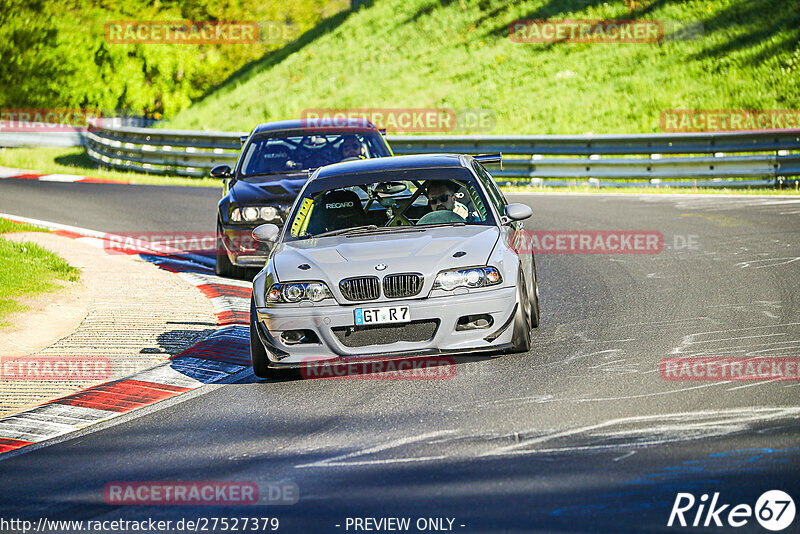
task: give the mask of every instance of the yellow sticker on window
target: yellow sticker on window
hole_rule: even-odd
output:
[[[307,228],[313,206],[313,200],[309,198],[305,198],[302,202],[300,207],[291,227],[291,234],[294,238],[304,234]]]

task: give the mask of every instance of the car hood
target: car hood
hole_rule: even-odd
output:
[[[299,173],[291,173],[271,176],[263,182],[251,183],[240,180],[236,180],[230,188],[230,196],[237,205],[250,205],[265,201],[276,200],[294,200],[301,189],[308,179],[308,173],[304,171]]]
[[[387,274],[412,272],[423,274],[428,285],[439,271],[451,268],[485,265],[499,237],[499,230],[493,226],[432,227],[421,231],[402,231],[349,237],[337,236],[280,243],[272,253],[275,270],[279,281],[305,280],[321,280],[335,284],[345,278],[360,276],[382,276]],[[384,270],[375,269],[380,265],[385,265]],[[305,264],[310,268],[300,269]]]

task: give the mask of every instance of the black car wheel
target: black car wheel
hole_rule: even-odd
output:
[[[525,281],[523,272],[520,270],[518,277],[516,311],[513,324],[513,334],[512,338],[513,352],[528,352],[531,348],[532,344],[531,335],[531,325],[530,314],[531,304],[528,297],[527,287]]]
[[[254,302],[251,297],[250,324],[250,348],[251,362],[254,374],[259,378],[272,379],[293,379],[299,377],[299,372],[295,369],[277,369],[269,367],[269,360],[266,349],[261,341],[257,331],[257,315]]]
[[[536,272],[535,260],[532,265],[533,279],[533,289],[534,287],[533,297],[529,300],[531,301],[530,312],[530,323],[532,328],[537,328],[540,323],[540,310],[539,299],[538,276]]]
[[[246,269],[233,265],[228,258],[227,252],[222,240],[222,231],[218,223],[216,242],[216,252],[215,273],[219,276],[231,278],[244,278],[246,273]]]

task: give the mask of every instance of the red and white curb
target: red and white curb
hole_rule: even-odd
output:
[[[52,182],[79,183],[105,183],[130,184],[130,181],[117,179],[103,179],[82,175],[60,174],[48,174],[30,173],[17,169],[5,169],[0,171],[0,179],[11,179],[30,180]]]
[[[86,427],[197,389],[206,384],[217,382],[250,367],[249,338],[250,283],[218,277],[208,264],[213,260],[203,256],[187,259],[155,253],[139,255],[164,269],[177,274],[196,287],[212,301],[219,328],[208,337],[167,361],[124,378],[98,385],[19,413],[0,419],[0,454],[71,433]],[[0,213],[0,217],[51,229],[54,233],[97,246],[103,246],[103,238],[109,235],[100,232]]]

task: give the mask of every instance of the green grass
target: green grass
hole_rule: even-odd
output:
[[[450,133],[558,134],[659,132],[661,112],[670,109],[800,109],[800,2],[796,0],[568,0],[373,0],[357,11],[322,12],[318,0],[303,0],[314,6],[302,24],[295,24],[291,42],[261,49],[248,64],[229,76],[224,68],[218,80],[197,86],[208,88],[202,96],[193,91],[191,107],[185,98],[163,105],[166,118],[158,127],[214,130],[249,131],[255,123],[300,116],[304,109],[357,107],[484,109],[494,114],[494,127],[489,130],[462,129]],[[508,24],[517,19],[616,19],[660,20],[668,27],[702,24],[702,34],[695,40],[667,40],[658,44],[599,44],[583,43],[519,44],[508,38]],[[218,186],[218,180],[160,176],[99,169],[78,149],[0,149],[0,165],[30,168],[42,172],[82,174],[147,184]],[[177,49],[162,45],[137,45],[129,51],[164,59],[172,53],[189,54],[195,62],[195,49]],[[271,17],[283,9],[306,9],[272,2],[265,6]],[[152,70],[147,76],[174,76],[176,72]],[[133,44],[111,49],[116,55]],[[92,21],[106,20],[92,10]],[[133,17],[135,5],[124,11]]]
[[[194,178],[140,173],[112,170],[99,166],[86,156],[83,147],[68,147],[66,148],[0,148],[0,166],[33,170],[39,173],[47,173],[85,175],[98,178],[129,181],[136,184],[221,187],[221,180],[209,178]]]
[[[24,223],[19,223],[6,219],[0,218],[0,234],[19,232],[47,232],[50,230],[36,226]]]
[[[358,11],[339,14],[285,47],[248,66],[161,127],[220,130],[248,130],[257,122],[296,117],[306,108],[389,107],[488,109],[495,113],[496,127],[488,133],[558,134],[658,132],[661,111],[671,109],[799,109],[800,100],[800,11],[797,0],[563,0],[533,0],[514,2],[503,0],[378,0]],[[703,25],[703,37],[693,40],[671,40],[656,44],[517,44],[508,39],[508,23],[518,19],[640,19]]]
[[[62,282],[73,282],[79,280],[79,271],[57,255],[33,243],[27,242],[20,243],[0,238],[0,257],[4,258],[0,264],[0,327],[6,327],[10,325],[5,320],[9,314],[27,309],[18,299],[56,290],[62,287]],[[0,233],[11,231],[30,231],[30,229],[5,220],[0,219]]]

